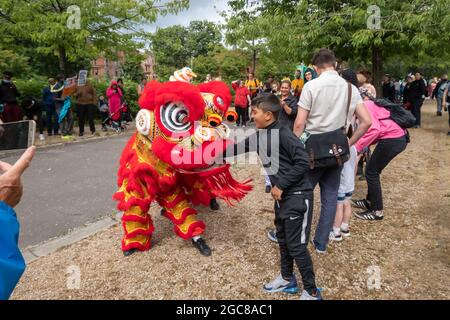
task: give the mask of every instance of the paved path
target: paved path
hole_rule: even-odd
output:
[[[120,155],[131,133],[124,135],[90,141],[86,141],[38,149],[32,164],[24,174],[23,181],[25,188],[24,195],[21,202],[16,209],[21,224],[20,245],[24,248],[64,234],[73,229],[94,221],[115,212],[115,204],[111,197],[116,189],[116,174]],[[13,154],[5,157],[0,160],[12,163],[18,158],[18,154]]]

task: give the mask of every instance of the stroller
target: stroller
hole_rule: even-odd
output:
[[[117,112],[111,113],[109,115],[102,123],[102,124],[107,130],[111,130],[117,133],[119,133],[123,132],[127,129],[128,125],[128,123],[132,121],[132,118],[127,104],[123,103]]]

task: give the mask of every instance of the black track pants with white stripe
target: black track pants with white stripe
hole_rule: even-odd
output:
[[[310,233],[312,219],[313,205],[313,201],[312,196],[308,196],[297,194],[291,194],[287,195],[283,194],[283,199],[275,202],[275,221],[278,243],[280,248],[281,262],[281,273],[284,279],[288,279],[292,277],[293,269],[293,262],[295,261],[302,277],[303,288],[309,292],[316,289],[315,278],[312,261],[307,247]]]

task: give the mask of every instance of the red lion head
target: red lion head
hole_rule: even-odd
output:
[[[234,111],[228,110],[232,99],[230,92],[226,84],[218,81],[195,85],[185,82],[176,81],[161,83],[153,80],[146,86],[142,95],[139,100],[141,110],[138,114],[136,121],[138,131],[151,141],[153,153],[164,162],[177,169],[188,170],[204,170],[212,166],[216,157],[232,142],[228,138],[230,130],[224,121],[234,122],[237,118]]]

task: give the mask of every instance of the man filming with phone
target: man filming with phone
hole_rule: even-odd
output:
[[[13,208],[20,202],[23,192],[23,187],[21,181],[21,176],[30,164],[35,152],[35,147],[33,146],[26,150],[15,164],[11,165],[5,162],[0,161],[0,300],[4,300],[8,299],[15,287],[25,269],[25,262],[18,246],[19,228],[19,223],[15,212]]]

